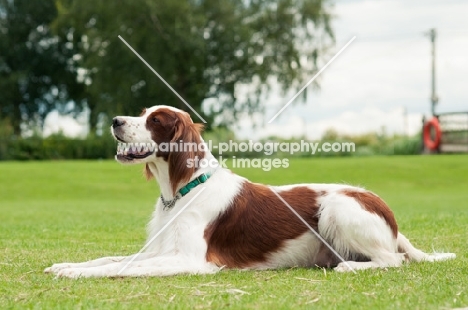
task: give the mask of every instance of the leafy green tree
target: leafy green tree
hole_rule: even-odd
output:
[[[323,50],[320,42],[333,42],[333,35],[330,25],[329,5],[326,0],[251,0],[247,1],[231,0],[143,0],[121,1],[85,0],[57,0],[59,16],[54,23],[55,31],[77,48],[77,65],[82,68],[78,79],[87,85],[88,105],[91,111],[91,123],[94,128],[101,115],[138,114],[142,108],[158,104],[165,104],[188,110],[183,103],[118,39],[119,34],[184,98],[210,123],[228,123],[234,121],[238,112],[249,112],[261,110],[258,98],[268,90],[272,78],[277,80],[284,89],[297,88],[317,70],[317,60]],[[247,94],[239,97],[235,91],[238,84],[257,85]],[[213,104],[206,104],[208,98],[214,98]]]
[[[13,125],[15,135],[21,135],[22,125],[42,127],[44,119],[51,110],[58,110],[64,113],[81,110],[84,94],[84,89],[81,84],[76,82],[76,69],[73,65],[73,48],[51,33],[49,25],[57,16],[57,11],[53,0],[32,1],[28,0],[0,0],[0,120],[6,119]],[[71,99],[75,100],[75,104],[70,104]]]

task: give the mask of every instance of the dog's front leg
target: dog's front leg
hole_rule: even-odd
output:
[[[72,268],[87,268],[107,265],[110,264],[124,260],[128,257],[126,256],[116,256],[114,257],[105,257],[85,262],[77,263],[58,263],[54,264],[50,267],[47,268],[43,271],[46,273],[58,273],[60,270]]]
[[[204,260],[195,260],[184,257],[171,256],[169,257],[156,257],[140,260],[135,259],[133,262],[124,261],[103,266],[99,266],[88,268],[68,268],[60,270],[57,274],[58,277],[78,278],[81,277],[135,277],[158,276],[167,276],[179,274],[212,274],[217,272],[221,269],[213,264],[209,263]]]
[[[79,269],[98,267],[117,263],[122,262],[134,261],[143,260],[156,255],[152,253],[143,253],[141,254],[136,254],[128,256],[123,256],[105,257],[85,262],[77,263],[62,263],[54,264],[50,267],[47,268],[43,271],[46,273],[52,273],[56,274],[60,271],[64,269],[77,268],[81,268]]]

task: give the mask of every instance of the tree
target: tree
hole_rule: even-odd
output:
[[[22,125],[38,126],[41,130],[45,116],[52,110],[58,110],[64,113],[79,110],[81,101],[84,97],[84,89],[76,80],[76,73],[72,61],[73,49],[51,33],[49,25],[57,16],[57,11],[53,0],[34,1],[26,0],[0,0],[0,119],[8,119],[13,126],[15,135],[21,135]],[[75,100],[75,104],[70,104],[71,99]]]
[[[100,0],[58,0],[59,17],[54,23],[54,30],[78,49],[75,59],[82,69],[78,79],[87,85],[88,103],[91,113],[91,123],[94,128],[101,115],[138,114],[142,108],[158,104],[166,104],[187,110],[184,104],[118,39],[119,34],[184,98],[209,122],[231,124],[239,112],[250,112],[261,109],[258,98],[268,90],[271,77],[276,78],[284,89],[297,88],[317,70],[317,60],[322,51],[319,47],[318,40],[331,42],[333,38],[326,0],[251,0],[247,1],[231,0],[191,0],[185,1],[163,0],[106,1]],[[243,98],[236,97],[236,86],[240,84],[252,84],[257,85]],[[206,98],[216,98],[215,104],[207,105]]]

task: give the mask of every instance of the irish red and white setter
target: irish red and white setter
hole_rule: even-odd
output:
[[[362,188],[338,184],[304,184],[281,186],[270,186],[254,183],[222,167],[211,165],[200,167],[187,164],[189,160],[205,159],[213,163],[217,161],[208,149],[191,149],[184,151],[174,151],[156,147],[153,151],[129,150],[122,151],[115,156],[118,162],[126,164],[143,163],[148,178],[155,178],[159,184],[161,194],[148,227],[148,241],[143,252],[129,256],[107,257],[81,263],[67,263],[55,264],[44,271],[62,277],[165,276],[179,274],[200,274],[215,273],[224,268],[249,269],[269,269],[291,267],[333,267],[337,271],[344,272],[372,268],[397,267],[408,261],[435,261],[455,258],[455,254],[449,253],[426,254],[412,246],[408,239],[400,233],[393,213],[383,200],[373,193]],[[201,134],[202,126],[194,123],[186,112],[167,106],[156,106],[144,110],[139,117],[120,116],[113,119],[112,132],[117,141],[128,143],[145,143],[159,145],[172,142],[203,144]],[[298,214],[293,213],[286,204],[293,208]]]

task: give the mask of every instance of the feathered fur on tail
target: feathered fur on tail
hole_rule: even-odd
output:
[[[447,260],[456,258],[456,254],[452,253],[435,253],[429,254],[425,253],[420,250],[415,248],[405,236],[398,232],[397,242],[398,248],[398,253],[404,253],[408,261],[417,261],[415,262],[428,261],[430,262]]]

